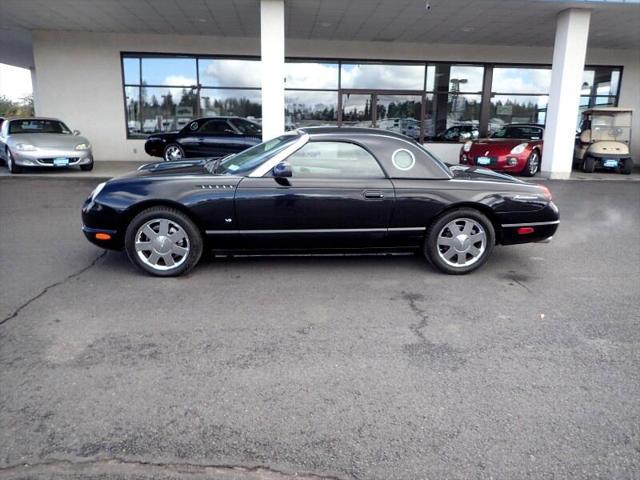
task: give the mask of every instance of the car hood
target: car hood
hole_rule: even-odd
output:
[[[197,175],[210,174],[205,165],[211,158],[200,158],[178,161],[164,162],[164,161],[145,164],[139,167],[136,171],[126,176],[144,177],[148,177],[174,175]]]
[[[506,155],[516,146],[523,143],[534,143],[535,141],[524,139],[498,139],[489,138],[476,140],[472,144],[470,151],[477,155],[484,155],[488,156],[495,155]]]
[[[36,133],[22,133],[18,134],[10,135],[10,140],[13,145],[20,143],[29,144],[41,148],[49,148],[74,149],[76,145],[89,143],[85,137],[68,134]]]
[[[488,181],[523,184],[528,183],[509,175],[500,173],[489,169],[462,165],[449,165],[449,169],[453,175],[454,179],[463,180]]]

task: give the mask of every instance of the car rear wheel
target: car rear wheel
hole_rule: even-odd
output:
[[[627,175],[631,174],[633,167],[633,162],[631,158],[627,158],[622,161],[622,164],[620,170],[621,173]]]
[[[540,155],[538,151],[534,150],[530,155],[525,166],[525,167],[521,173],[521,175],[527,177],[531,177],[535,176],[538,172],[540,168]]]
[[[165,277],[183,275],[193,269],[201,257],[203,249],[202,237],[197,227],[188,216],[178,210],[167,207],[152,207],[140,213],[132,220],[127,228],[125,236],[125,249],[130,260],[142,270],[153,275]]]
[[[180,145],[176,144],[171,144],[166,146],[164,150],[163,157],[165,161],[178,161],[184,158],[184,152]]]
[[[495,231],[491,222],[485,215],[475,209],[461,208],[444,214],[437,218],[427,230],[424,251],[426,257],[432,265],[441,271],[448,274],[465,274],[474,271],[486,262],[493,248],[495,241]]]
[[[595,170],[595,159],[592,157],[588,156],[584,158],[583,167],[583,171],[587,173],[593,173]]]
[[[14,174],[21,173],[22,169],[17,165],[16,165],[10,150],[7,147],[6,153],[7,163],[7,167],[10,173]]]

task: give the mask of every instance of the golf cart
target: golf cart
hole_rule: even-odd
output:
[[[617,169],[623,174],[631,174],[633,164],[630,153],[631,129],[631,122],[633,110],[627,108],[611,107],[597,107],[585,110],[582,114],[580,133],[576,140],[574,155],[574,164],[581,166],[584,172],[591,173],[597,168],[612,169]]]

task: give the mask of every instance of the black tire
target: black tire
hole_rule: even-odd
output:
[[[540,170],[541,157],[538,150],[533,150],[528,159],[524,168],[521,173],[522,176],[527,177],[532,177],[536,175]]]
[[[11,174],[18,174],[22,172],[22,168],[20,166],[16,165],[9,149],[7,147],[6,153],[7,161],[6,159],[7,167],[8,169]]]
[[[480,211],[470,208],[460,208],[442,214],[428,227],[425,240],[424,253],[428,261],[439,270],[448,274],[467,274],[477,269],[485,263],[490,255],[495,244],[495,232],[492,222]],[[449,263],[443,258],[450,250],[456,248],[452,245],[448,247],[438,244],[440,239],[445,237],[440,237],[440,233],[451,233],[454,240],[453,233],[446,227],[452,222],[466,223],[466,220],[470,220],[481,228],[485,235],[484,244],[470,242],[474,247],[482,252],[475,256],[471,256],[470,261],[475,258],[474,262],[467,265],[456,266]],[[473,235],[479,233],[475,228],[469,233]],[[464,253],[464,258],[468,258],[471,253]],[[463,253],[455,254],[458,260]]]
[[[163,157],[164,161],[178,161],[184,159],[185,157],[184,151],[180,145],[176,143],[171,143],[164,148],[163,153]],[[172,155],[172,152],[177,152],[176,155]]]
[[[588,156],[584,158],[583,167],[583,171],[587,173],[593,173],[595,170],[595,159],[592,157]]]
[[[627,158],[622,161],[622,165],[620,169],[620,173],[626,175],[628,175],[632,173],[633,166],[633,162],[631,158]]]
[[[201,232],[189,217],[180,211],[169,207],[160,206],[147,209],[135,216],[126,229],[125,240],[125,249],[131,262],[145,272],[155,276],[168,277],[184,275],[193,269],[200,259],[203,251],[203,242]],[[146,258],[148,262],[143,261],[136,250],[136,237],[140,234],[139,229],[150,222],[167,220],[171,226],[178,226],[186,236],[187,243],[183,243],[181,248],[188,250],[183,260],[173,268],[166,265],[159,265],[155,268],[148,263],[153,251],[147,256],[143,251],[139,253]],[[165,252],[165,257],[168,253],[173,257],[173,249],[169,252]],[[171,230],[169,230],[167,236],[171,235]]]
[[[91,163],[87,164],[80,165],[80,170],[83,171],[92,171],[94,167],[94,162],[92,161]]]

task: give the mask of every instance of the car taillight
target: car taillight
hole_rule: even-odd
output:
[[[551,201],[552,199],[552,195],[548,187],[542,185],[537,186],[541,189],[544,197],[547,201]]]

